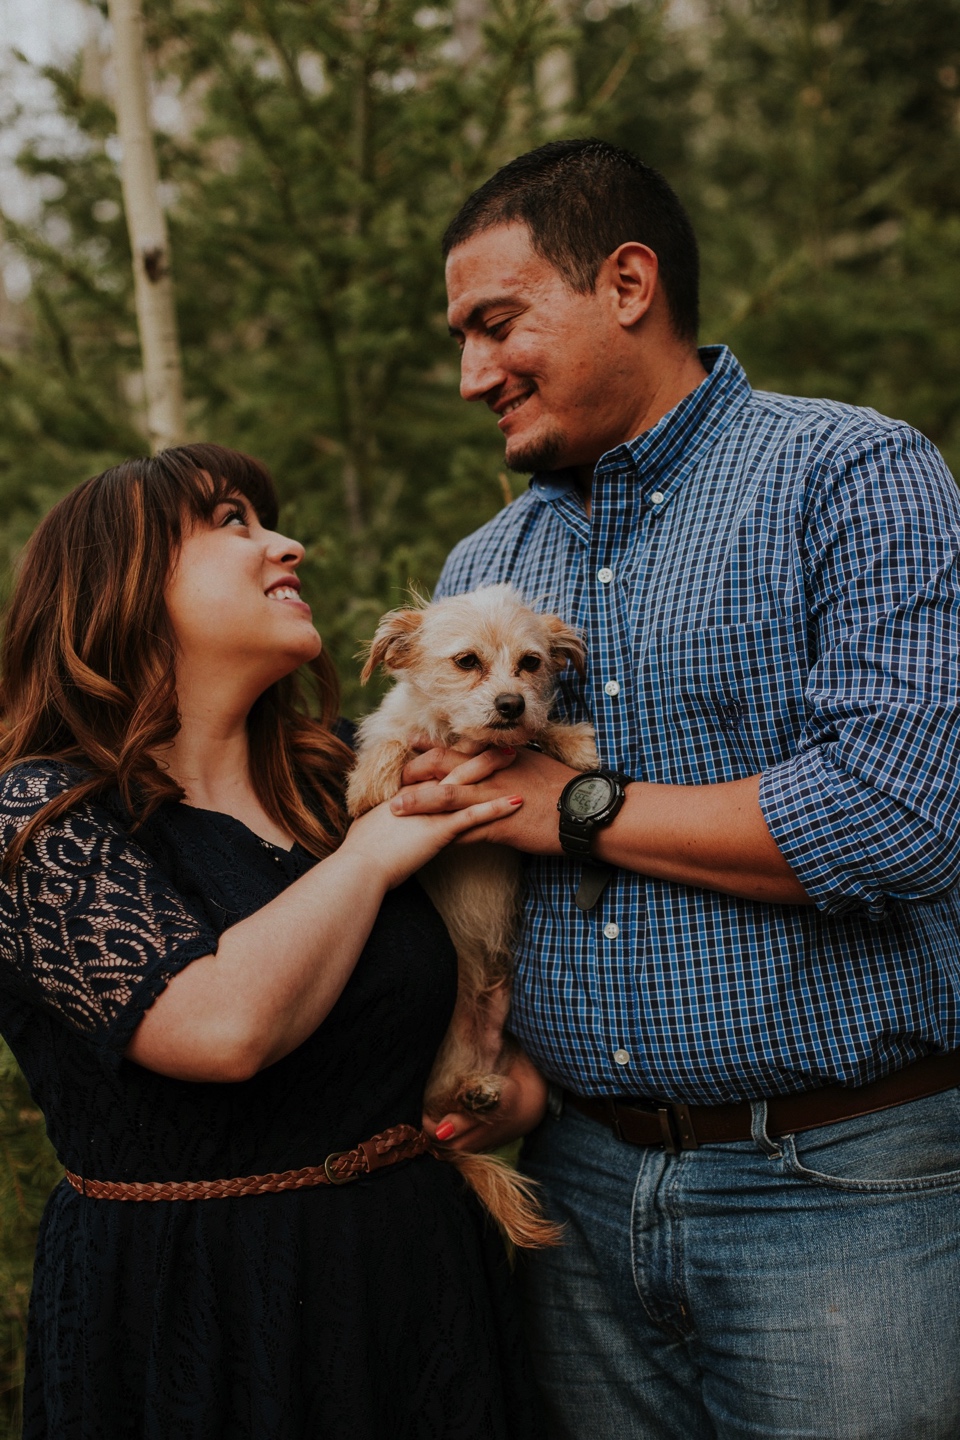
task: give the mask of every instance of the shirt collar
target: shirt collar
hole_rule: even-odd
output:
[[[665,503],[688,469],[688,464],[709,448],[752,393],[744,370],[726,345],[700,347],[699,356],[707,374],[704,380],[649,430],[605,453],[595,467],[595,484],[606,475],[633,472],[645,492],[650,488],[662,491],[661,503]],[[561,470],[535,474],[529,483],[533,492],[545,502],[556,501],[576,491],[572,472]]]

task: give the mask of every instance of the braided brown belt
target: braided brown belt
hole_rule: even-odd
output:
[[[272,1193],[320,1185],[343,1185],[371,1173],[431,1152],[433,1144],[424,1132],[405,1123],[389,1128],[347,1151],[332,1152],[321,1165],[277,1173],[208,1181],[117,1182],[86,1179],[66,1170],[66,1179],[77,1192],[89,1198],[129,1201],[161,1201],[202,1200]]]

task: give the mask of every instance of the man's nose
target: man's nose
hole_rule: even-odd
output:
[[[496,358],[489,345],[467,339],[461,354],[461,369],[460,392],[462,398],[469,401],[482,399],[503,382],[504,376],[502,367],[496,363]]]

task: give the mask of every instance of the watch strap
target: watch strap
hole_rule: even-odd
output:
[[[576,858],[582,857],[586,859],[591,856],[593,840],[597,829],[593,824],[574,827],[575,822],[570,822],[567,818],[562,816],[559,830],[561,842],[564,852],[569,856]]]
[[[581,911],[589,911],[597,904],[613,873],[613,866],[585,860],[582,867],[581,879],[575,897],[575,904]]]

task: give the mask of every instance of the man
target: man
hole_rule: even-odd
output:
[[[565,675],[557,704],[563,719],[593,719],[603,772],[586,786],[560,764],[529,750],[478,788],[524,796],[522,809],[486,833],[533,856],[510,1026],[553,1089],[551,1112],[527,1143],[523,1162],[568,1230],[565,1246],[524,1261],[534,1355],[558,1437],[888,1437],[960,1435],[960,901],[960,684],[960,500],[936,450],[905,424],[843,405],[753,392],[735,358],[721,346],[697,352],[697,249],[688,219],[665,181],[631,155],[591,140],[553,143],[511,162],[467,201],[445,236],[450,328],[462,351],[462,394],[495,412],[512,469],[535,472],[528,492],[451,554],[438,593],[505,580],[583,629],[590,655],[586,680]],[[521,1065],[492,1128],[452,1115],[439,1129],[464,1147],[529,1130],[542,1111],[536,1073]],[[397,809],[438,808],[470,765],[433,751],[410,764]]]

